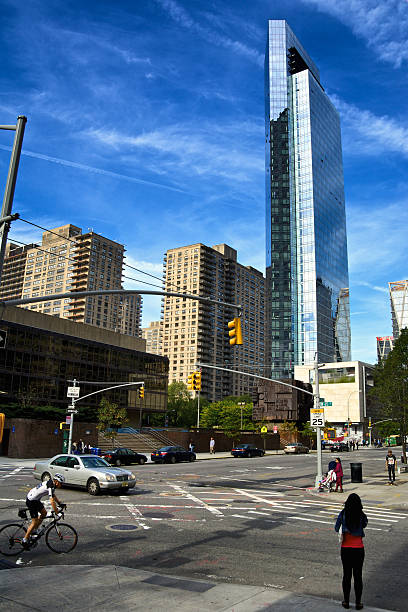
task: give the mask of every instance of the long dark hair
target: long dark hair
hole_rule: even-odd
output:
[[[345,521],[347,528],[351,531],[353,531],[359,527],[362,519],[364,515],[362,503],[358,494],[352,493],[346,500],[344,509]]]

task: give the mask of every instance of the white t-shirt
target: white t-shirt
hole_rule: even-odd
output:
[[[54,482],[50,479],[47,481],[45,481],[39,484],[35,487],[31,489],[27,495],[27,499],[30,501],[38,501],[44,496],[48,494],[50,498],[54,496],[55,488]]]

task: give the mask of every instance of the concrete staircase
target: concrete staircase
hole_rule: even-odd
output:
[[[153,451],[161,447],[174,445],[176,444],[161,431],[152,430],[148,428],[140,430],[131,430],[131,428],[126,428],[128,431],[118,433],[114,445],[110,439],[106,438],[101,434],[98,434],[98,447],[104,452],[110,450],[114,447],[126,447],[131,449],[136,452],[145,453],[149,454]]]

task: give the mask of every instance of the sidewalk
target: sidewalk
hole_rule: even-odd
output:
[[[61,566],[54,566],[3,570],[1,574],[0,599],[0,611],[21,612],[28,610],[44,612],[55,609],[72,612],[100,611],[141,612],[151,609],[185,612],[195,611],[200,612],[242,612],[291,612],[301,610],[319,612],[338,612],[342,609],[340,601],[330,600],[307,595],[295,594],[287,591],[259,586],[247,586],[188,579],[117,566]],[[363,607],[368,612],[381,612],[379,608]]]

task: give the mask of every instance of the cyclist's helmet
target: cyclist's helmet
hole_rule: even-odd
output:
[[[56,480],[60,482],[61,484],[65,482],[65,478],[62,474],[58,473],[57,473],[53,476],[53,480]]]

